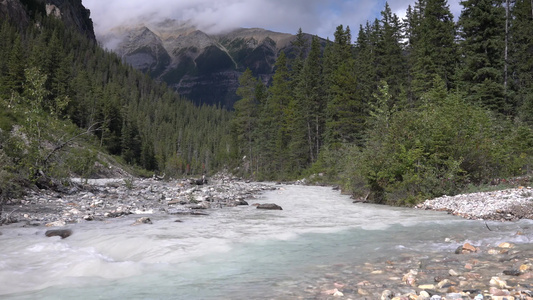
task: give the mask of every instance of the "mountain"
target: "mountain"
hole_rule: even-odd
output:
[[[81,0],[0,0],[0,20],[8,19],[13,23],[17,24],[19,28],[23,28],[29,24],[31,19],[36,13],[40,13],[53,16],[63,21],[65,25],[74,27],[90,39],[96,40],[92,21],[90,18],[90,11],[83,6]]]
[[[220,34],[209,34],[199,30],[190,23],[173,20],[166,20],[158,23],[145,23],[134,26],[127,26],[117,27],[98,37],[99,41],[106,47],[116,52],[127,63],[156,79],[164,82],[198,105],[205,104],[214,104],[231,109],[234,102],[238,99],[235,92],[238,87],[238,77],[248,68],[267,85],[273,74],[273,67],[277,57],[282,50],[290,56],[295,50],[291,43],[296,39],[295,35],[270,31],[258,28],[242,28]],[[311,39],[310,34],[305,37]]]

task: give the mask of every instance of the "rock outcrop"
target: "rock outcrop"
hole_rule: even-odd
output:
[[[63,21],[67,26],[71,26],[75,28],[90,39],[96,40],[92,21],[90,17],[90,11],[84,7],[81,0],[35,0],[31,1],[9,0],[0,0],[0,20],[8,19],[19,28],[23,28],[29,25],[35,14],[45,14],[49,16],[53,16]]]
[[[90,17],[90,10],[84,7],[81,0],[38,0],[45,5],[47,15],[52,15],[62,20],[67,26],[71,26],[75,28],[92,40],[96,40],[93,23]]]

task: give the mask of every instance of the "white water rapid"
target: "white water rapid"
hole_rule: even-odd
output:
[[[512,234],[533,224],[530,220],[513,223],[487,223],[494,231],[488,231],[483,221],[468,221],[443,213],[354,203],[347,197],[325,187],[285,186],[280,190],[268,192],[249,203],[275,203],[283,207],[282,211],[259,210],[252,206],[208,210],[209,216],[187,216],[149,215],[154,224],[132,225],[137,217],[112,219],[105,222],[90,222],[68,226],[73,232],[72,236],[62,240],[58,237],[46,238],[44,232],[50,228],[39,227],[25,228],[15,225],[0,227],[0,298],[5,299],[283,299],[289,299],[298,292],[293,289],[303,282],[313,282],[337,264],[361,264],[397,256],[404,252],[453,251],[460,243],[445,242],[446,238],[462,242],[467,241],[477,244],[489,243],[505,237],[507,242],[530,243],[528,235],[516,236]]]

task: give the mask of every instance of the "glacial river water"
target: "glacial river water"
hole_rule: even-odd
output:
[[[48,238],[44,236],[45,227],[22,228],[15,225],[0,227],[0,299],[294,299],[303,283],[312,283],[321,279],[325,273],[334,271],[338,264],[360,265],[394,258],[406,252],[421,253],[452,251],[465,240],[475,244],[495,243],[503,239],[515,243],[531,243],[531,220],[512,223],[487,223],[493,230],[489,231],[483,221],[468,221],[445,213],[353,203],[348,197],[324,187],[284,186],[282,190],[267,192],[249,203],[275,203],[283,207],[282,211],[257,210],[254,206],[208,210],[209,216],[185,216],[151,215],[152,225],[147,224],[132,226],[137,216],[71,225],[73,235],[63,241],[58,237]],[[514,235],[518,230],[527,233],[520,236]],[[458,243],[446,242],[446,237]]]

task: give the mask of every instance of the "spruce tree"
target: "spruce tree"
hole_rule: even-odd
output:
[[[301,72],[298,77],[298,84],[295,97],[297,101],[297,106],[303,119],[303,128],[299,128],[299,137],[300,139],[302,130],[305,134],[307,154],[302,156],[308,158],[309,162],[314,162],[318,159],[318,154],[323,143],[323,135],[325,124],[325,117],[324,112],[326,105],[324,98],[324,92],[322,68],[321,49],[319,38],[316,36],[312,38],[311,49],[306,59]],[[297,144],[303,144],[299,140]]]
[[[435,75],[439,75],[445,82],[449,90],[453,85],[457,57],[455,39],[456,34],[455,25],[453,18],[446,0],[426,0],[424,6],[423,13],[420,17],[410,16],[419,22],[415,27],[414,31],[416,36],[410,41],[413,69],[413,90],[416,97],[419,97],[428,90],[432,88],[431,84]]]
[[[270,125],[268,129],[271,139],[267,152],[272,154],[273,159],[273,170],[282,171],[286,169],[287,155],[287,146],[290,140],[289,128],[295,128],[291,123],[295,121],[287,111],[289,103],[293,100],[290,80],[290,76],[285,53],[281,52],[275,64],[275,72],[272,80],[272,84],[269,90],[269,95],[266,101],[266,110],[263,116]]]
[[[377,72],[377,76],[376,80],[384,81],[388,83],[392,97],[398,99],[406,84],[406,64],[401,43],[402,39],[401,27],[399,19],[396,15],[392,13],[390,7],[387,2],[384,9],[381,13],[382,17],[380,21],[379,35],[379,39],[377,43],[375,55]],[[376,86],[378,82],[374,82],[371,86]]]
[[[253,135],[257,122],[258,109],[255,97],[256,93],[255,90],[257,86],[257,80],[253,75],[251,70],[247,69],[239,78],[239,87],[237,90],[237,95],[242,98],[236,102],[234,106],[235,112],[232,122],[232,134],[235,145],[236,153],[237,157],[248,156],[249,161],[253,159]]]
[[[517,109],[522,120],[526,121],[529,125],[533,126],[533,62],[531,58],[533,57],[533,17],[532,4],[530,0],[516,0],[515,4],[512,10],[512,21],[510,31],[509,45],[510,51],[509,56],[510,72],[510,87],[514,97],[513,104]]]
[[[500,113],[509,114],[512,109],[505,100],[503,80],[504,59],[505,11],[500,0],[469,0],[460,2],[464,7],[459,20],[461,40],[460,44],[463,61],[459,72],[460,90],[466,93],[468,100]]]
[[[22,92],[24,77],[25,62],[24,51],[21,40],[20,36],[16,35],[13,45],[11,49],[7,64],[7,75],[4,81],[8,91],[20,93]]]

